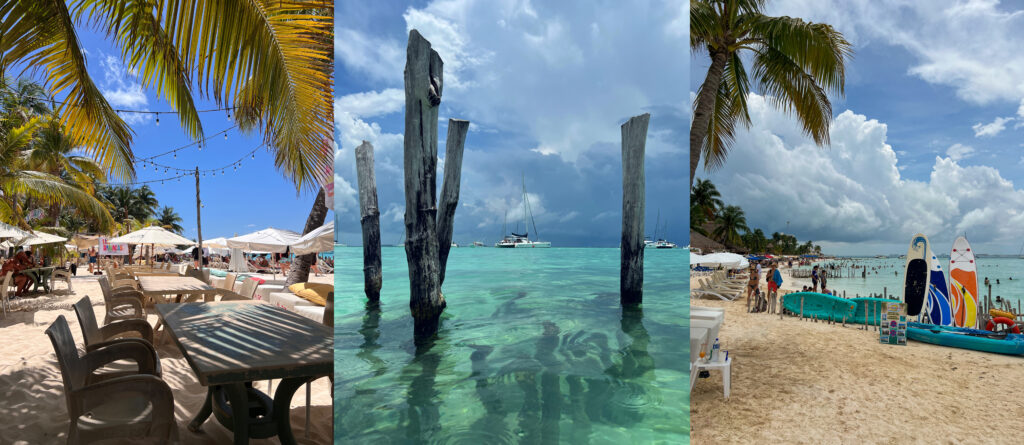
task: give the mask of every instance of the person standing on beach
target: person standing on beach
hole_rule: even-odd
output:
[[[755,267],[751,266],[748,273],[749,276],[747,292],[746,294],[747,298],[747,303],[748,313],[750,310],[751,296],[758,287],[759,275]]]
[[[98,259],[98,253],[95,247],[90,247],[88,252],[89,272],[90,274],[94,274],[94,268],[99,266],[97,265]]]
[[[819,291],[818,290],[818,282],[819,278],[818,271],[818,267],[816,264],[812,269],[812,275],[811,273],[812,283],[812,290],[815,292]]]

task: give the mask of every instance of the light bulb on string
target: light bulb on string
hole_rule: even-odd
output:
[[[159,113],[155,113],[155,125],[158,126],[159,126],[160,121],[159,120]]]
[[[227,131],[226,133],[225,131],[224,136],[225,142],[228,138]]]

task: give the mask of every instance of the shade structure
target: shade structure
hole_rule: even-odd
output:
[[[191,245],[195,244],[193,241],[169,231],[161,227],[151,226],[115,238],[109,239],[107,243],[144,244],[149,244],[169,246],[178,245]]]
[[[227,239],[227,244],[229,248],[237,248],[247,252],[258,251],[274,253],[283,253],[293,244],[298,241],[301,235],[295,232],[289,230],[273,228],[268,228],[256,232]]]
[[[719,265],[730,268],[745,268],[750,266],[748,260],[741,255],[733,253],[713,253],[706,255],[695,255],[691,254],[690,260],[691,264],[710,265]]]
[[[299,255],[311,253],[329,252],[333,250],[334,230],[334,222],[332,221],[324,225],[313,230],[299,238],[300,239],[291,245],[291,252]]]
[[[220,237],[207,240],[203,239],[203,246],[218,249],[227,249],[229,248],[227,244],[227,238],[223,237]]]
[[[69,240],[67,238],[39,231],[36,231],[34,234],[17,240],[11,240],[13,245],[30,246],[57,243],[63,243]]]
[[[91,247],[97,247],[99,244],[99,236],[95,235],[73,235],[71,243],[73,244],[79,249],[88,249]]]
[[[32,235],[32,233],[28,231],[19,228],[2,222],[0,222],[0,239],[8,238],[21,239]]]

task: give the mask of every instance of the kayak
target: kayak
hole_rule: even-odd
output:
[[[868,325],[878,325],[880,322],[880,314],[885,311],[886,303],[900,303],[900,301],[889,299],[864,297],[862,298],[855,298],[846,300],[854,302],[855,306],[854,313],[851,319],[846,320],[851,323],[861,324],[865,324],[865,316],[867,316]]]
[[[842,321],[845,317],[847,321],[853,319],[855,304],[850,300],[815,292],[797,292],[784,295],[782,302],[785,309],[796,315],[801,315],[801,301],[803,301],[802,312],[803,316],[808,318],[829,319],[836,321]]]
[[[1024,334],[1008,334],[996,333],[985,330],[928,324],[908,322],[907,337],[912,340],[933,344],[987,352],[1011,355],[1024,355]]]

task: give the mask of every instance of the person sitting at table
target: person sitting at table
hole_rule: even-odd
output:
[[[31,250],[27,251],[23,248],[12,258],[13,267],[10,269],[15,273],[12,277],[16,290],[15,296],[19,297],[23,296],[28,289],[35,282],[32,278],[21,271],[33,268],[35,265]]]

